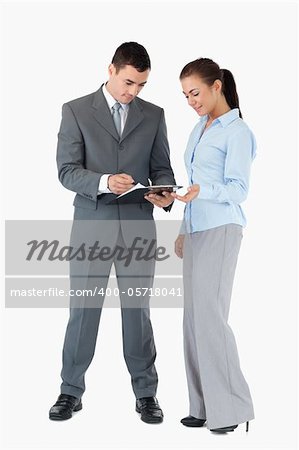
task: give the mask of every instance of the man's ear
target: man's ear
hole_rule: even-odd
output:
[[[111,63],[108,67],[108,72],[109,76],[111,76],[115,74],[116,73],[116,69],[114,65],[114,64]]]

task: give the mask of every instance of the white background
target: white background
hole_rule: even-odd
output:
[[[183,154],[188,135],[198,119],[183,97],[178,77],[181,69],[188,62],[200,56],[210,57],[235,75],[244,119],[255,133],[258,145],[258,155],[253,165],[249,198],[244,206],[248,221],[242,244],[231,307],[230,322],[237,340],[242,369],[251,389],[256,416],[247,435],[243,424],[231,435],[215,436],[206,429],[190,429],[182,426],[178,420],[189,413],[182,347],[182,309],[152,309],[152,319],[158,354],[156,364],[159,376],[158,398],[165,414],[165,422],[157,427],[142,423],[134,410],[134,398],[122,354],[120,311],[107,309],[103,312],[95,357],[86,375],[87,389],[83,399],[84,409],[69,421],[61,423],[48,421],[48,410],[59,394],[62,344],[68,315],[67,309],[2,309],[4,376],[1,395],[5,425],[3,448],[147,448],[253,448],[296,449],[296,284],[296,130],[298,118],[296,114],[297,75],[296,62],[296,4],[289,2],[208,2],[151,2],[147,3],[57,2],[40,3],[8,2],[2,4],[3,49],[2,56],[2,97],[4,130],[1,162],[6,162],[0,173],[4,183],[5,219],[71,219],[73,193],[64,189],[57,180],[55,157],[62,103],[95,91],[107,78],[107,67],[117,46],[128,40],[140,42],[148,49],[152,62],[152,73],[141,97],[165,108],[172,162],[177,181],[186,184]],[[177,203],[168,217],[161,210],[155,213],[157,218],[180,219],[183,206]]]

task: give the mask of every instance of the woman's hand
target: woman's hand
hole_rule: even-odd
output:
[[[183,196],[181,196],[173,192],[172,191],[171,196],[183,202],[187,203],[191,201],[196,198],[199,194],[200,190],[200,186],[198,184],[194,184],[194,185],[189,186],[187,190],[188,192]]]
[[[180,258],[183,258],[183,253],[184,239],[186,237],[182,234],[180,234],[177,238],[175,242],[175,251],[176,255]]]

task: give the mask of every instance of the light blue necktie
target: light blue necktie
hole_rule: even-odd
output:
[[[112,108],[113,118],[115,125],[117,131],[119,136],[121,136],[121,117],[119,109],[120,111],[121,106],[119,102],[116,102]]]

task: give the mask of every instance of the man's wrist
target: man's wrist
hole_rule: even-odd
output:
[[[103,174],[100,179],[98,190],[98,194],[109,193],[111,192],[108,185],[108,178],[110,174]]]

